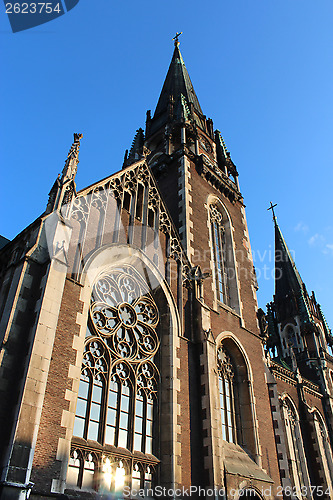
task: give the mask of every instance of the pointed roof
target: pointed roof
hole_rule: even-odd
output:
[[[187,103],[192,103],[196,111],[198,111],[201,115],[203,114],[198,100],[179,48],[179,43],[176,39],[175,43],[175,47],[170,65],[167,74],[155,111],[154,118],[166,111],[167,111],[170,98],[172,96],[175,102],[177,102],[182,99],[182,95],[186,99]]]
[[[144,145],[144,133],[142,128],[139,128],[136,132],[135,136],[132,143],[128,158],[136,160],[141,158],[142,153],[142,149]]]
[[[63,183],[68,180],[75,178],[79,161],[78,156],[79,158],[80,141],[84,135],[78,133],[74,133],[74,140],[71,147],[66,160],[62,173],[61,182]]]
[[[44,214],[50,213],[55,210],[61,208],[62,204],[68,203],[72,194],[76,192],[75,178],[79,161],[79,157],[80,141],[83,135],[78,133],[74,133],[74,140],[68,154],[62,171],[62,175],[59,174],[49,193],[48,203]]]
[[[304,284],[298,271],[296,265],[285,241],[273,211],[273,218],[275,229],[275,293],[276,297],[284,298],[292,292],[294,292],[296,296],[303,292]]]

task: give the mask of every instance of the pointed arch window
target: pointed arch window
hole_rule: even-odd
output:
[[[333,491],[333,456],[328,431],[323,419],[319,412],[315,411],[313,416],[314,420],[314,425],[316,433],[316,437],[319,450],[319,454],[322,464],[323,475],[324,475],[326,482],[326,487]]]
[[[219,388],[220,404],[222,428],[222,436],[223,440],[233,443],[237,443],[237,421],[239,418],[239,412],[235,412],[238,407],[238,402],[235,397],[235,369],[230,357],[222,345],[219,346],[217,354],[218,364]]]
[[[93,454],[88,451],[80,450],[72,450],[69,462],[67,480],[67,484],[72,485],[79,486],[80,489],[88,491],[95,490],[96,488],[97,457],[93,452]]]
[[[214,269],[213,277],[215,284],[216,298],[218,302],[226,305],[233,309],[240,314],[238,286],[236,273],[235,254],[233,248],[232,228],[230,220],[225,209],[218,201],[209,205],[209,216],[210,234],[212,254],[212,258]]]
[[[103,344],[96,339],[87,343],[83,359],[83,367],[81,375],[74,428],[74,434],[81,437],[97,441],[99,439],[102,398],[105,391],[108,368],[107,354]]]
[[[151,490],[152,486],[152,481],[153,471],[152,467],[148,465],[148,466],[144,467],[138,463],[134,463],[132,474],[132,488],[137,491],[143,488],[149,497],[149,492],[146,490]]]
[[[217,298],[221,302],[228,305],[230,301],[228,283],[227,269],[225,228],[223,218],[221,213],[216,205],[210,205],[210,217],[212,236],[215,270]]]
[[[133,392],[133,384],[131,380],[131,371],[129,366],[125,363],[118,363],[113,369],[111,376],[107,405],[105,440],[105,444],[113,445],[124,448],[127,448],[131,445],[128,442],[128,430],[130,423],[131,403]]]
[[[301,498],[302,494],[302,487],[309,487],[310,483],[303,443],[302,435],[298,416],[290,401],[287,398],[283,400],[282,408],[287,446],[289,473],[292,485],[296,492]]]
[[[218,344],[216,353],[217,359],[217,365],[221,430],[221,438],[229,443],[239,445],[258,465],[260,462],[260,455],[255,410],[252,382],[249,361],[244,350],[236,340],[230,331]]]
[[[90,446],[92,450],[101,454],[88,467],[82,451],[81,457],[72,455],[68,472],[68,482],[76,487],[83,488],[86,483],[85,477],[95,477],[95,470],[102,471],[92,483],[95,489],[115,488],[132,477],[129,464],[120,463],[121,458],[116,462],[108,462],[101,453],[102,448],[106,454],[109,446],[126,449],[134,455],[138,451],[146,455],[140,471],[144,471],[140,477],[141,482],[152,480],[151,474],[146,470],[149,465],[152,472],[157,459],[150,463],[151,457],[156,451],[153,445],[153,437],[157,411],[157,395],[159,375],[154,359],[159,347],[159,340],[156,329],[159,322],[159,312],[145,282],[136,270],[129,265],[102,273],[93,287],[77,403],[73,435],[86,440],[85,450]],[[78,447],[78,440],[74,446]]]
[[[140,366],[139,370],[136,401],[134,445],[134,449],[141,452],[151,454],[153,453],[153,436],[154,414],[156,410],[157,373],[154,366],[149,363],[144,363]]]

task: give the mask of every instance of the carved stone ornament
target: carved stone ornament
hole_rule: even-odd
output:
[[[116,178],[111,179],[110,184],[110,189],[115,199],[120,199],[122,196],[123,190],[123,186],[120,178],[116,177]]]
[[[260,330],[260,335],[264,343],[266,343],[269,336],[268,328],[268,324],[266,316],[264,312],[260,307],[257,312],[257,316]]]
[[[242,197],[235,185],[226,175],[210,163],[208,159],[204,155],[200,155],[200,160],[197,165],[197,168],[200,174],[204,177],[206,181],[216,189],[224,196],[228,198],[233,204],[238,200],[242,200]]]
[[[89,206],[87,202],[87,197],[85,196],[81,196],[74,199],[73,204],[71,216],[73,219],[86,224],[88,216],[89,212]]]
[[[159,201],[160,201],[158,192],[156,188],[155,187],[151,187],[149,188],[148,197],[148,207],[154,210],[158,209],[159,205]]]
[[[70,180],[74,178],[76,173],[79,160],[78,160],[80,145],[80,140],[83,136],[82,134],[74,133],[74,141],[72,145],[68,154],[62,174],[62,181],[66,180]]]
[[[112,359],[117,359],[132,363],[141,365],[141,377],[149,385],[153,384],[151,377],[155,377],[154,370],[149,364],[141,364],[152,360],[159,347],[159,340],[155,330],[159,321],[159,314],[155,302],[149,293],[146,285],[140,275],[131,266],[125,266],[120,269],[115,269],[101,275],[93,287],[92,298],[90,309],[90,319],[92,327],[97,337],[101,338],[110,351]],[[101,360],[99,364],[101,371],[103,364],[103,348],[93,343],[85,355],[89,357],[96,356]],[[125,365],[120,364],[118,376],[123,379],[127,378]]]
[[[170,233],[171,229],[171,223],[169,218],[165,211],[161,211],[159,215],[159,227],[162,232],[166,234]]]
[[[105,187],[98,187],[93,190],[92,195],[92,206],[93,206],[99,209],[106,209],[107,201],[107,191],[103,188]]]
[[[288,405],[287,406],[287,410],[288,420],[290,424],[293,428],[296,426],[296,420],[294,412],[292,411]]]
[[[126,172],[124,182],[124,188],[129,191],[134,191],[136,187],[136,179],[135,172],[132,170],[128,172]]]
[[[74,190],[72,185],[73,183],[68,184],[70,185],[66,185],[65,191],[63,196],[62,205],[63,206],[65,206],[70,204],[74,194]]]
[[[210,153],[212,152],[212,148],[209,142],[205,137],[201,136],[200,137],[199,139],[200,145],[204,151],[208,152],[206,153]]]
[[[218,369],[222,376],[231,379],[234,377],[234,369],[231,360],[229,356],[222,345],[220,345],[217,351],[217,357]]]
[[[181,262],[182,253],[183,253],[180,245],[177,238],[171,238],[170,243],[170,257],[174,259],[175,260],[180,260]]]
[[[209,210],[210,218],[211,222],[215,222],[218,224],[222,226],[223,220],[222,214],[221,214],[216,205],[212,204],[211,206],[210,204]]]
[[[198,265],[195,266],[190,268],[187,268],[187,275],[189,280],[197,282],[202,283],[202,281],[211,275],[211,274],[212,273],[208,272],[203,273],[200,266]]]
[[[150,175],[149,170],[146,164],[144,163],[138,167],[136,174],[137,178],[138,181],[143,183],[144,184],[149,182]]]
[[[143,146],[142,155],[143,158],[147,158],[151,152],[151,150],[145,146]]]
[[[141,473],[141,475],[154,475],[156,466],[158,464],[141,462],[137,458],[132,464],[132,460],[123,456],[119,456],[115,453],[98,450],[88,450],[78,444],[74,444],[71,450],[70,457],[70,465],[79,468],[81,464],[85,463],[85,467],[93,471],[98,468],[100,463],[101,471],[109,476],[115,476],[117,469],[123,470],[125,475],[132,477],[132,473]]]

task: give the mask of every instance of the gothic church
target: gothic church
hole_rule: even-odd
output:
[[[315,296],[308,294],[273,215],[276,237],[276,291],[266,313],[258,309],[256,295],[257,286],[242,195],[239,189],[237,169],[218,130],[214,130],[213,121],[204,115],[183,60],[176,37],[173,57],[153,116],[148,110],[145,131],[139,128],[120,171],[77,192],[75,180],[79,160],[80,134],[76,134],[62,173],[52,187],[45,212],[12,241],[1,240],[0,263],[0,499],[61,499],[141,498],[144,492],[148,497],[227,499],[251,498],[270,500],[277,498],[333,498],[332,418],[333,414],[333,338]]]

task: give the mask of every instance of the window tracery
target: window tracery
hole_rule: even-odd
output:
[[[117,457],[115,454],[98,451],[92,453],[86,450],[80,448],[74,447],[71,452],[67,478],[67,487],[77,486],[83,491],[91,492],[98,490],[101,494],[113,491],[121,493],[124,487],[130,483],[132,490],[146,489],[144,491],[151,490],[153,483],[153,478],[156,471],[156,464],[149,464],[138,460],[121,457]]]
[[[67,483],[73,485],[77,485],[83,490],[91,491],[95,489],[96,483],[96,475],[98,459],[96,454],[85,450],[78,449],[74,449],[71,453],[68,470]]]
[[[159,321],[159,312],[145,282],[136,270],[130,266],[124,266],[120,268],[114,268],[100,275],[93,287],[91,298],[85,347],[83,358],[73,435],[85,439],[94,449],[93,441],[105,447],[110,446],[127,449],[134,455],[136,451],[151,455],[155,451],[153,447],[153,431],[157,409],[157,394],[159,373],[154,361],[160,342],[156,331]],[[134,462],[121,464],[115,455],[109,463],[101,456],[89,468],[82,454],[76,456],[72,452],[68,475],[68,482],[76,487],[84,488],[84,476],[96,478],[89,483],[93,489],[99,489],[103,485],[107,484],[114,489],[122,482],[128,483],[131,479],[149,483],[152,479],[153,462],[149,473],[137,459],[136,464],[138,468],[134,469]],[[95,469],[106,469],[98,479],[95,473]],[[85,470],[93,471],[90,475]]]

